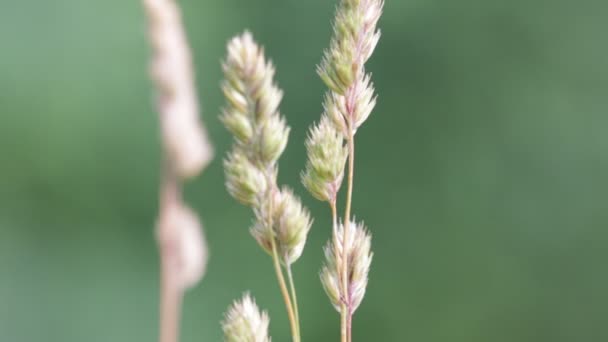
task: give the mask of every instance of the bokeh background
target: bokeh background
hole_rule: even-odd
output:
[[[354,213],[371,227],[375,257],[366,299],[355,316],[354,336],[357,341],[577,342],[608,341],[608,55],[608,3],[604,1],[514,0],[388,0],[380,26],[384,35],[369,65],[380,97],[375,111],[358,133]],[[159,149],[158,127],[146,71],[148,55],[143,14],[139,1],[109,0],[0,0],[0,342],[45,341],[155,341],[157,332],[158,260],[153,232],[157,208]],[[220,62],[228,39],[248,27],[277,64],[279,85],[287,92],[281,108],[293,130],[281,164],[280,182],[294,187],[316,218],[304,255],[295,266],[305,341],[337,341],[339,320],[318,282],[323,246],[330,233],[328,209],[305,192],[298,179],[305,160],[303,142],[309,125],[319,118],[324,88],[314,69],[328,43],[335,1],[317,0],[181,0],[195,58],[197,78],[204,116],[217,151],[215,161],[203,175],[187,185],[186,196],[203,218],[212,255],[205,280],[185,297],[182,342],[221,341],[221,315],[232,300],[248,289],[270,313],[273,341],[289,341],[289,331],[270,261],[247,233],[252,214],[226,195],[221,162],[231,140],[217,118],[222,104]]]

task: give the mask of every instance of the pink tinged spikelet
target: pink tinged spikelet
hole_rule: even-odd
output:
[[[302,206],[300,201],[289,188],[285,187],[280,191],[276,193],[274,214],[275,232],[277,238],[279,250],[283,263],[287,265],[291,264],[297,260],[301,255],[312,223],[308,210]]]
[[[344,136],[348,136],[348,123],[352,124],[352,134],[356,133],[357,130],[367,119],[376,105],[376,96],[374,93],[374,88],[369,74],[355,81],[352,87],[348,90],[346,94],[342,95],[335,93],[328,94],[325,99],[324,105],[325,113],[332,121],[336,127]]]
[[[307,239],[307,235],[312,225],[312,220],[307,209],[303,207],[300,201],[293,193],[291,189],[286,187],[274,193],[272,200],[273,201],[272,212],[269,214],[267,206],[263,206],[256,211],[256,221],[254,225],[251,229],[251,233],[256,240],[260,245],[268,254],[272,254],[272,243],[271,239],[275,239],[280,259],[284,265],[289,265],[296,261],[301,255]],[[269,216],[271,216],[272,228],[267,225]]]
[[[355,90],[353,97],[355,98],[354,104],[354,108],[352,108],[352,117],[349,119],[354,123],[353,134],[360,125],[367,119],[374,108],[376,103],[376,97],[374,94],[373,84],[370,80],[370,75],[366,75],[361,79],[359,80],[354,88]]]
[[[343,243],[343,233],[344,225],[340,224],[333,229],[332,240],[326,246],[324,250],[325,252],[326,263],[322,269],[320,276],[323,286],[331,302],[338,312],[344,300],[351,314],[358,308],[364,297],[368,281],[368,275],[373,255],[371,251],[371,236],[362,224],[357,224],[351,221],[349,231],[349,239],[347,243]],[[342,256],[345,249],[348,256],[347,283],[348,289],[348,293],[343,293],[341,282],[340,265],[342,265]]]
[[[323,115],[318,123],[310,129],[306,144],[308,158],[305,171],[302,175],[302,182],[309,192],[316,198],[322,201],[333,202],[341,185],[344,172],[344,167],[347,156],[347,150],[344,145],[343,136],[335,127],[328,116]]]

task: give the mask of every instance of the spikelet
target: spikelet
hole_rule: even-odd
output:
[[[302,182],[309,192],[316,198],[322,201],[334,202],[342,182],[345,162],[347,158],[348,153],[343,141],[343,137],[341,133],[337,131],[329,118],[325,115],[321,117],[320,122],[310,129],[306,144],[308,159],[304,173],[302,175]]]
[[[250,229],[251,233],[261,246],[268,254],[272,254],[272,243],[271,239],[275,238],[280,259],[284,265],[289,265],[296,261],[301,255],[307,238],[307,235],[312,225],[312,220],[308,211],[304,208],[299,200],[287,186],[281,190],[274,193],[273,200],[272,213],[270,214],[266,211],[269,208],[265,206],[255,211],[256,217],[256,221],[252,228]],[[268,218],[271,214],[272,225],[268,226]]]
[[[349,237],[347,243],[343,243],[343,233],[344,225],[340,224],[334,228],[331,242],[327,244],[324,249],[326,262],[320,274],[322,284],[331,302],[338,312],[341,310],[342,300],[346,304],[351,314],[358,308],[364,297],[368,281],[368,275],[373,255],[371,251],[371,236],[363,224],[357,224],[351,221],[349,228]],[[343,293],[341,284],[339,267],[342,263],[342,256],[345,248],[348,256],[347,285],[349,290],[347,294]]]
[[[260,312],[254,300],[246,293],[241,300],[234,303],[228,310],[222,323],[222,327],[224,332],[224,342],[269,342],[272,340],[268,336],[269,318],[266,312]]]
[[[267,181],[263,172],[259,169],[247,158],[242,150],[237,149],[229,154],[228,158],[224,161],[224,165],[226,177],[226,185],[229,193],[238,201],[245,205],[256,206],[260,204],[260,199],[267,191]]]
[[[301,255],[306,241],[307,235],[311,227],[312,223],[309,212],[303,207],[300,201],[289,188],[285,187],[280,191],[276,193],[274,202],[275,204],[273,223],[274,221],[274,232],[277,238],[279,253],[282,259],[285,264],[290,264],[297,260]]]

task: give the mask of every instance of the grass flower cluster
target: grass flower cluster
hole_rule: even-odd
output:
[[[372,54],[381,36],[377,26],[384,4],[383,0],[340,0],[336,13],[332,40],[316,71],[329,89],[323,100],[324,111],[319,121],[310,128],[306,142],[307,160],[300,180],[315,199],[328,203],[331,211],[331,237],[324,249],[325,263],[320,272],[320,279],[332,305],[341,313],[341,342],[351,342],[352,316],[362,302],[365,295],[372,258],[370,234],[363,224],[355,222],[351,213],[354,178],[355,134],[374,109],[376,97],[370,74],[365,71],[365,64]],[[222,64],[224,78],[221,87],[226,100],[220,119],[235,140],[224,162],[227,192],[239,202],[252,209],[254,219],[249,231],[261,248],[270,255],[289,320],[293,342],[301,342],[298,304],[292,266],[301,256],[313,221],[309,212],[290,188],[277,185],[278,162],[288,143],[290,128],[278,109],[284,94],[274,81],[275,67],[265,56],[263,48],[254,41],[252,34],[246,31],[228,41],[226,56]],[[150,73],[155,85],[163,151],[159,217],[157,225],[157,236],[161,260],[160,342],[177,342],[181,301],[185,290],[195,285],[204,274],[207,252],[201,224],[196,214],[182,201],[181,186],[184,181],[199,174],[212,158],[213,153],[205,129],[200,120],[191,57],[176,0],[142,0],[148,19],[148,34],[153,51]],[[229,308],[222,322],[225,342],[270,342],[268,313],[260,311],[252,297],[247,294]],[[343,219],[338,216],[337,200],[344,181],[347,185]]]
[[[277,184],[278,160],[287,145],[289,128],[278,110],[283,94],[273,81],[275,70],[271,62],[266,60],[262,48],[257,45],[248,31],[230,40],[228,45],[226,58],[223,64],[225,78],[222,87],[227,103],[222,115],[221,120],[234,137],[234,146],[224,163],[227,190],[236,200],[254,209],[255,222],[249,230],[262,249],[272,256],[276,274],[286,305],[294,341],[300,341],[297,300],[290,266],[301,256],[312,222],[308,210],[303,207],[298,197],[287,187],[280,188]],[[283,269],[287,272],[288,290]]]
[[[380,33],[376,27],[384,5],[383,0],[342,0],[338,7],[334,24],[334,35],[317,71],[329,89],[324,102],[324,112],[319,123],[311,128],[307,142],[308,160],[302,179],[304,185],[317,199],[329,202],[332,214],[333,235],[331,240],[325,248],[326,263],[321,272],[321,282],[333,305],[341,314],[341,338],[343,342],[351,341],[352,316],[364,297],[372,258],[371,247],[371,236],[362,224],[355,223],[351,217],[352,193],[354,178],[355,136],[356,131],[368,118],[376,104],[376,99],[370,75],[366,73],[364,65],[371,56],[380,37]],[[348,159],[348,169],[346,199],[343,222],[339,222],[337,215],[336,198],[344,173],[344,158]]]
[[[342,0],[338,7],[334,24],[334,35],[317,71],[329,89],[324,101],[324,111],[319,122],[312,126],[306,141],[307,161],[301,177],[303,185],[318,200],[328,202],[332,216],[332,237],[325,248],[325,263],[320,274],[322,284],[332,304],[341,314],[341,342],[352,341],[352,317],[365,295],[372,258],[371,236],[362,223],[356,223],[351,217],[352,195],[354,179],[355,134],[374,109],[376,102],[371,76],[365,72],[365,63],[371,56],[381,35],[376,27],[384,4],[382,0]],[[284,121],[274,114],[283,93],[276,89],[271,80],[274,70],[263,58],[259,48],[253,43],[250,35],[246,33],[228,43],[228,59],[224,66],[226,80],[223,87],[229,105],[221,118],[229,130],[235,136],[236,146],[225,164],[228,191],[239,201],[254,208],[257,220],[252,230],[254,237],[267,252],[275,254],[278,245],[282,263],[286,265],[292,289],[291,299],[284,295],[288,310],[296,300],[289,264],[299,257],[310,225],[310,218],[289,190],[276,191],[276,169],[274,163],[284,148],[288,134]],[[347,160],[348,164],[346,197],[343,221],[338,219],[337,198],[344,179]],[[296,302],[295,327],[293,321],[294,315],[290,314],[294,341],[300,341]],[[275,227],[272,222],[283,223]],[[287,229],[293,225],[299,229]]]

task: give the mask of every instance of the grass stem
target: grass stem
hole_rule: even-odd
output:
[[[342,340],[348,342],[350,339],[350,332],[351,328],[349,323],[351,318],[349,298],[348,259],[348,250],[350,225],[350,221],[352,201],[352,196],[354,177],[354,161],[355,149],[354,136],[352,128],[353,123],[349,122],[347,142],[348,146],[348,167],[347,190],[344,220],[342,257],[341,274],[343,290],[342,292],[345,297],[343,300],[344,304],[342,308],[342,329]]]
[[[275,239],[273,237],[272,242],[273,262],[279,285],[283,298],[285,302],[291,329],[293,342],[300,342],[300,339],[293,307],[281,267]]]
[[[183,291],[176,282],[175,275],[175,260],[177,251],[171,241],[167,241],[164,237],[170,234],[166,233],[157,234],[160,257],[160,296],[159,319],[159,342],[178,342],[179,338],[179,326]],[[179,201],[181,191],[179,183],[173,169],[166,157],[162,162],[159,206],[162,213]]]
[[[291,268],[291,264],[286,266],[288,280],[292,298],[294,314],[296,322],[297,332],[298,338],[302,337],[301,336],[301,332],[299,316],[299,311],[296,291]]]

